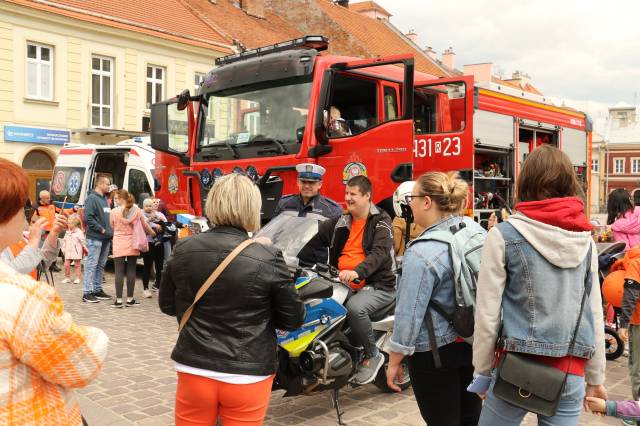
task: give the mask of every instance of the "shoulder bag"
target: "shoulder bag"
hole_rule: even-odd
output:
[[[569,373],[539,362],[524,354],[513,352],[505,352],[501,358],[497,370],[493,392],[495,396],[512,405],[531,412],[550,417],[556,414],[565,384]],[[591,268],[588,267],[584,282],[584,291],[577,321],[567,353],[569,357],[575,344],[587,296],[590,292],[587,287],[588,278]],[[588,254],[588,261],[590,266],[592,249]]]
[[[146,233],[142,221],[146,219],[144,219],[141,211],[137,211],[133,213],[139,216],[131,222],[133,232],[132,237],[133,248],[143,253],[147,253],[149,250],[149,246]],[[124,210],[123,212],[123,220],[124,218]]]
[[[212,273],[197,292],[193,302],[184,313],[179,324],[179,333],[181,332],[191,315],[197,302],[201,299],[208,289],[212,286],[215,281],[228,266],[243,250],[254,242],[252,239],[247,239],[235,248],[220,264]]]

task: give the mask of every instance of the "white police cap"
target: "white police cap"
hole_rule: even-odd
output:
[[[311,163],[302,163],[295,166],[298,173],[298,179],[302,180],[317,181],[321,180],[326,171],[324,167]]]

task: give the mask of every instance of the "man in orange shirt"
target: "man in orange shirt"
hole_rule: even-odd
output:
[[[393,240],[391,220],[388,214],[371,203],[372,189],[370,180],[364,176],[355,176],[347,182],[345,196],[347,213],[338,218],[326,220],[319,225],[318,233],[306,246],[300,254],[301,260],[314,257],[311,253],[324,247],[329,247],[329,263],[339,269],[339,279],[354,290],[345,305],[348,311],[348,320],[352,330],[353,344],[364,346],[365,358],[358,368],[355,379],[356,384],[366,384],[372,382],[384,362],[384,357],[376,346],[370,319],[370,315],[392,303],[395,298],[396,279],[393,271]]]
[[[39,198],[37,210],[37,213],[40,217],[48,219],[44,229],[47,232],[49,232],[55,220],[56,210],[55,206],[51,202],[51,196],[49,191],[44,190],[39,192]]]

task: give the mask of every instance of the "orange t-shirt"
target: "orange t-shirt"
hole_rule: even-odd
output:
[[[50,232],[53,224],[55,220],[56,210],[55,206],[51,204],[44,206],[37,207],[38,215],[47,219],[47,223],[44,228],[46,232]]]
[[[354,270],[359,264],[363,262],[366,256],[363,247],[363,234],[366,223],[366,219],[358,220],[352,220],[350,233],[348,239],[338,260],[338,270]],[[358,289],[366,285],[363,279],[358,284],[350,283],[351,287]]]

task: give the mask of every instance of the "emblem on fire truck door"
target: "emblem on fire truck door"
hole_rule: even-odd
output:
[[[174,194],[178,192],[179,184],[177,175],[175,173],[171,173],[168,178],[168,182],[167,186],[169,193]]]
[[[343,170],[342,177],[343,184],[345,184],[352,178],[359,175],[367,176],[367,171],[366,167],[363,163],[357,162],[349,162]]]

